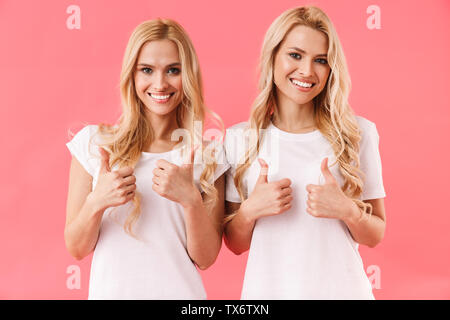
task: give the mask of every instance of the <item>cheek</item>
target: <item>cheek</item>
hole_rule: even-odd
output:
[[[182,77],[180,76],[172,79],[170,80],[172,80],[170,84],[171,84],[171,86],[175,88],[178,92],[178,93],[182,92]]]
[[[295,64],[292,63],[288,60],[281,57],[279,57],[275,59],[274,68],[274,78],[276,82],[280,82],[284,80],[285,80],[288,75],[295,71],[296,67]]]
[[[140,94],[140,92],[145,91],[149,84],[148,78],[147,80],[146,77],[144,77],[140,75],[136,75],[134,79],[134,82],[137,93]]]
[[[327,82],[328,77],[330,73],[330,68],[326,68],[324,67],[317,71],[317,74],[319,78],[320,86],[320,90],[322,90],[325,86]]]
[[[283,57],[277,56],[275,59],[273,67],[273,77],[276,85],[278,85],[282,83],[286,78],[286,76],[293,72],[294,69],[295,71],[295,66],[294,66],[285,59]]]

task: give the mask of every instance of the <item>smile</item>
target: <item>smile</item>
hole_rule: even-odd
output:
[[[163,95],[154,93],[147,93],[152,99],[154,101],[158,103],[164,103],[168,102],[170,98],[175,94],[173,93],[171,93]]]
[[[314,83],[306,82],[302,82],[298,80],[294,79],[290,79],[290,80],[294,85],[299,86],[303,88],[310,88],[314,86],[316,84]]]

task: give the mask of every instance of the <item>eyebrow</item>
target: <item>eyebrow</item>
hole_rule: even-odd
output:
[[[291,47],[287,49],[292,49],[300,52],[304,54],[306,54],[306,50],[305,52],[304,50],[297,47]],[[319,54],[315,56],[319,57],[323,57],[321,56],[327,57],[327,54]]]
[[[177,62],[173,63],[172,63],[166,66],[166,67],[181,66],[181,63]],[[150,64],[144,63],[139,63],[138,66],[145,66],[154,68],[154,66]]]

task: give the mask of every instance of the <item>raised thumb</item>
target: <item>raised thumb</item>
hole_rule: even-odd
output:
[[[324,158],[321,164],[321,171],[325,179],[325,183],[335,183],[336,181],[334,177],[329,169],[328,164],[328,158]]]
[[[110,156],[108,152],[101,147],[99,147],[99,149],[101,156],[101,160],[100,173],[112,172],[111,171],[109,163]]]
[[[194,164],[195,154],[195,153],[199,147],[199,145],[191,145],[191,147],[188,151],[188,153],[183,162],[182,167],[192,169]]]
[[[266,162],[263,159],[259,158],[258,159],[258,160],[260,164],[261,168],[260,170],[260,174],[258,178],[256,183],[267,183],[268,181],[267,177],[268,173],[268,166]]]

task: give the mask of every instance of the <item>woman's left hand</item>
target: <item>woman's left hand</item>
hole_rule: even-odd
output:
[[[356,204],[348,197],[344,193],[339,185],[339,184],[330,171],[328,167],[328,158],[325,158],[321,164],[321,170],[326,182],[322,185],[318,185],[310,184],[305,187],[308,192],[307,208],[306,211],[314,217],[331,218],[339,219],[344,221],[349,218]]]
[[[189,163],[178,166],[163,159],[157,160],[156,167],[153,171],[154,176],[152,180],[153,182],[152,189],[160,195],[168,199],[179,203],[185,208],[192,206],[196,203],[197,200],[201,199],[201,195],[194,183],[193,176],[193,172],[194,156],[196,148],[192,148],[190,155],[190,161]]]

